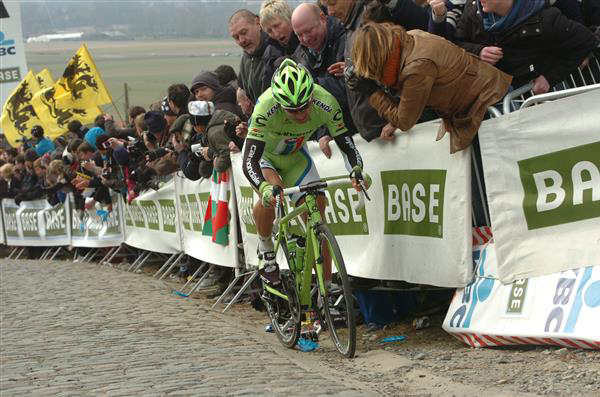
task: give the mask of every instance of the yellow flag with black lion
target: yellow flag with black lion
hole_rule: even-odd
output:
[[[77,120],[84,124],[92,123],[101,112],[98,106],[105,104],[112,103],[112,99],[102,80],[94,62],[86,46],[84,44],[71,59],[61,77],[50,87],[42,90],[34,95],[32,102],[35,111],[46,129],[46,135],[52,138],[62,135],[67,131],[67,126],[70,121]]]
[[[39,85],[32,71],[29,71],[25,77],[8,98],[2,110],[2,114],[0,118],[0,124],[2,128],[2,132],[11,146],[16,147],[26,140],[31,138],[31,129],[37,125],[42,125],[41,121],[38,117],[31,103],[34,94],[39,91]]]

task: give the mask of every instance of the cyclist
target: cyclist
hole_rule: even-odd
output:
[[[252,115],[245,144],[243,160],[243,170],[246,177],[257,191],[260,199],[253,208],[253,214],[259,238],[259,272],[263,280],[272,285],[279,283],[279,270],[276,262],[272,237],[273,222],[275,218],[273,190],[274,186],[287,187],[297,186],[320,179],[314,164],[307,151],[305,143],[319,127],[326,126],[345,157],[346,166],[350,172],[356,167],[363,168],[362,160],[353,140],[344,123],[341,109],[336,99],[322,87],[314,83],[310,73],[301,65],[290,59],[285,59],[273,75],[271,85],[259,98]],[[316,200],[322,215],[326,205],[326,198],[321,194]],[[296,206],[303,202],[302,194],[293,194],[291,198],[292,204]],[[325,279],[329,282],[331,275],[331,262],[326,259],[325,270]],[[357,191],[361,190],[360,184],[353,178],[352,183]]]

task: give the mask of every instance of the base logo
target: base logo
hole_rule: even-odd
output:
[[[600,142],[584,145],[519,161],[518,163],[521,182],[524,190],[523,207],[524,214],[529,230],[564,224],[582,220],[600,217]]]
[[[443,238],[443,216],[446,170],[396,170],[394,171],[381,171],[381,177],[384,199],[384,211],[385,215],[384,234],[390,234],[409,235],[426,237]]]
[[[333,233],[338,236],[347,235],[369,235],[369,230],[366,211],[366,205],[357,211],[356,208],[360,199],[359,193],[351,186],[341,186],[327,188],[325,192],[327,200],[327,206],[325,210],[325,221]],[[336,179],[339,177],[334,177],[326,179]]]

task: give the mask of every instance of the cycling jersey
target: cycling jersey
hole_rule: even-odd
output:
[[[312,161],[303,147],[306,142],[319,127],[326,126],[342,152],[346,158],[346,163],[350,170],[356,165],[362,166],[362,160],[344,123],[341,109],[336,99],[322,87],[315,84],[309,116],[307,121],[303,123],[298,123],[289,117],[286,111],[276,102],[270,88],[259,98],[251,118],[245,145],[243,165],[245,175],[257,190],[261,183],[265,180],[262,174],[261,168],[272,168],[279,172],[285,187],[294,186],[308,181],[302,179],[307,175],[319,175],[309,170],[313,167]]]

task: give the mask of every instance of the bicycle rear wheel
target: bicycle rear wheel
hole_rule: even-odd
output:
[[[300,319],[300,305],[297,297],[295,285],[293,277],[289,271],[282,271],[280,276],[283,290],[287,297],[287,300],[266,291],[265,288],[263,299],[274,330],[278,338],[283,345],[289,348],[293,348],[297,343],[300,335],[301,326]]]
[[[326,225],[322,224],[317,227],[317,238],[321,242],[320,251],[323,250],[323,245],[327,246],[331,255],[332,263],[337,271],[341,290],[336,293],[333,289],[338,287],[333,287],[329,289],[324,288],[326,295],[322,296],[319,288],[319,293],[318,302],[336,349],[343,355],[348,358],[354,357],[356,346],[356,329],[354,307],[354,300],[350,286],[342,254],[334,235]],[[322,252],[320,256],[325,257]]]

